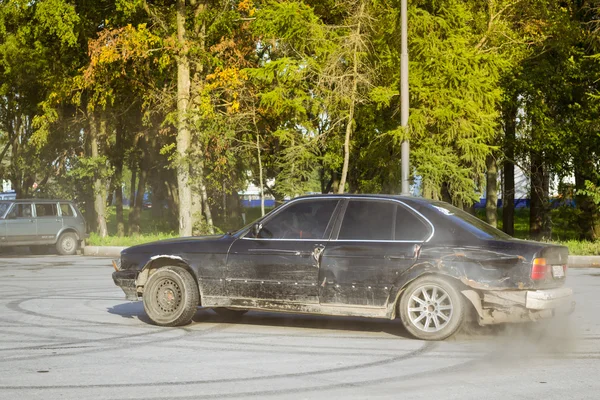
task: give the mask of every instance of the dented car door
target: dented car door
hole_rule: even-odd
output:
[[[401,203],[392,200],[370,199],[351,199],[347,204],[343,217],[336,226],[331,240],[322,255],[320,282],[320,304],[333,306],[340,305],[375,307],[384,307],[391,301],[396,300],[389,298],[399,276],[416,262],[422,243],[431,237],[433,229],[426,219],[413,210]]]
[[[326,244],[331,231],[330,221],[340,200],[333,198],[329,200],[303,200],[291,202],[259,224],[255,230],[251,230],[243,237],[234,242],[229,251],[226,273],[226,291],[229,297],[238,301],[232,300],[232,304],[240,304],[240,299],[251,299],[279,302],[294,302],[306,304],[318,304],[318,284],[320,255]]]

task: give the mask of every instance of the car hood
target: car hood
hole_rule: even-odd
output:
[[[220,242],[229,238],[229,235],[211,235],[209,236],[199,236],[175,238],[162,240],[138,245],[126,248],[120,253],[123,255],[138,253],[152,254],[165,253],[170,254],[178,252],[187,252],[192,249],[196,252],[202,248],[206,248],[209,249],[211,243]]]

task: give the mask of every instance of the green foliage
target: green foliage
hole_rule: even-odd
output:
[[[589,196],[596,205],[600,205],[600,186],[598,186],[592,182],[586,179],[585,184],[585,189],[578,190],[577,193],[580,194],[584,195]]]

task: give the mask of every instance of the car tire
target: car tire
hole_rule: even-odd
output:
[[[411,335],[418,339],[425,340],[443,340],[453,335],[460,329],[464,322],[467,309],[462,296],[455,283],[444,277],[433,275],[426,275],[411,282],[405,289],[399,303],[399,315],[404,326]]]
[[[59,254],[64,255],[76,255],[79,245],[77,236],[71,232],[67,232],[62,234],[59,238],[56,243],[56,249]]]
[[[200,301],[198,288],[194,278],[188,271],[182,268],[174,267],[162,267],[154,272],[150,277],[144,288],[143,299],[144,308],[148,316],[153,323],[160,326],[179,326],[189,324],[196,312]]]
[[[248,312],[248,310],[238,309],[232,309],[220,307],[213,308],[213,310],[220,316],[229,319],[236,319],[241,318],[244,314]]]

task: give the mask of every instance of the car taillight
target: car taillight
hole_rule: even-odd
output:
[[[533,262],[531,273],[531,280],[541,280],[545,279],[549,272],[550,268],[546,263],[546,260],[543,258],[535,258]]]

